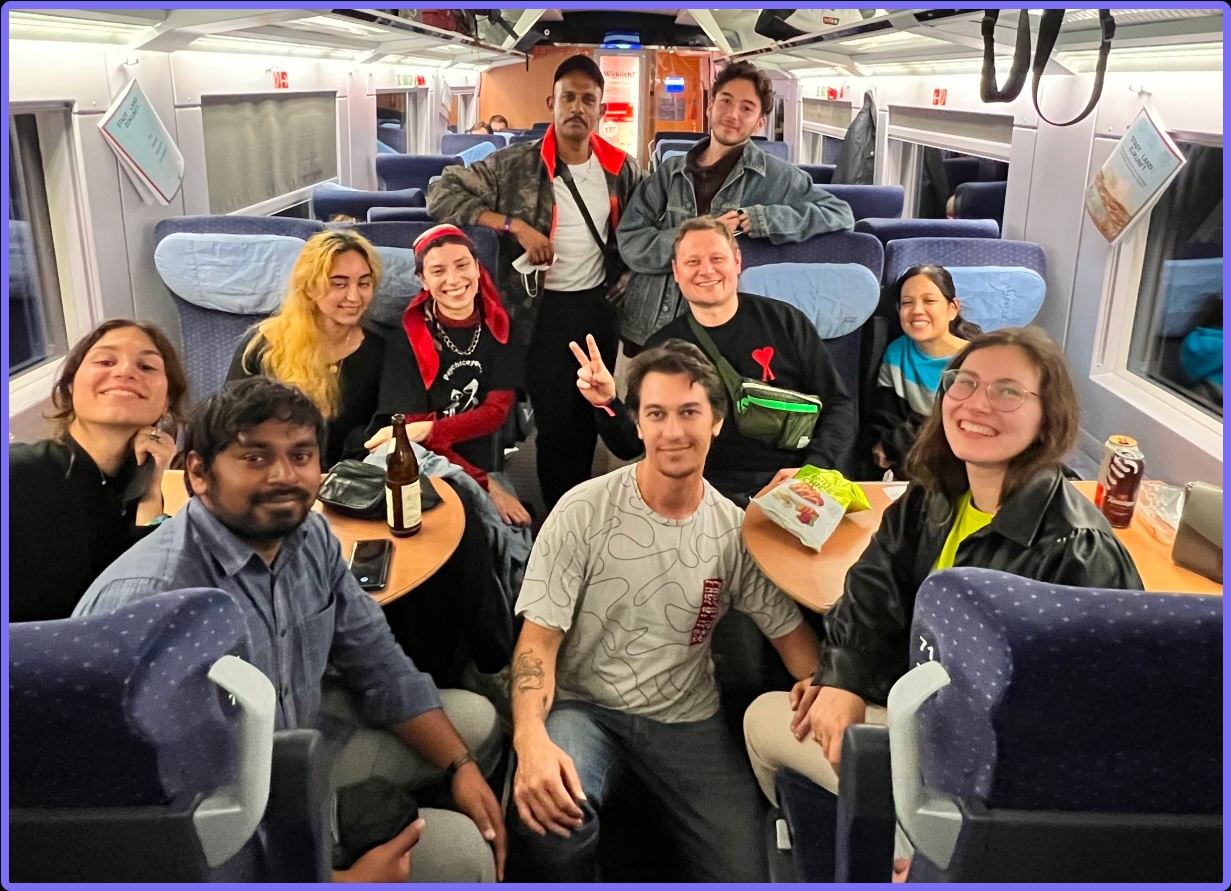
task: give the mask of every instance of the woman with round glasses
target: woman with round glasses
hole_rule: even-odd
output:
[[[903,335],[890,343],[884,353],[865,423],[871,443],[872,460],[879,469],[892,471],[894,479],[907,479],[904,461],[934,403],[942,374],[953,356],[982,331],[979,326],[964,319],[952,277],[944,267],[933,265],[915,265],[903,272],[894,285]]]
[[[811,684],[800,682],[791,693],[768,693],[753,703],[745,717],[745,733],[752,764],[764,791],[773,800],[773,775],[778,766],[789,765],[835,793],[843,733],[850,723],[885,723],[884,707],[890,688],[908,669],[909,635],[917,589],[930,573],[955,566],[987,568],[1061,585],[1142,590],[1143,585],[1131,558],[1098,509],[1063,478],[1062,461],[1075,445],[1079,420],[1078,401],[1063,352],[1040,328],[998,330],[975,338],[957,353],[942,380],[934,407],[906,461],[913,483],[887,510],[868,548],[847,574],[843,594],[826,616],[821,668]]]

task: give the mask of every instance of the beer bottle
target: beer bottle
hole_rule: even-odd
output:
[[[421,511],[419,469],[417,459],[408,437],[404,414],[393,414],[392,419],[393,445],[388,454],[386,468],[386,489],[387,521],[393,536],[406,537],[417,534],[421,527]]]

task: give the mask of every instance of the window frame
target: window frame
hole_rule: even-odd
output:
[[[12,103],[8,110],[10,115],[34,113],[43,163],[48,211],[51,220],[53,244],[67,342],[70,348],[104,318],[97,255],[87,218],[81,152],[72,107],[64,103]],[[18,414],[47,399],[53,384],[62,369],[65,356],[61,355],[9,378],[9,417]]]
[[[1129,369],[1129,362],[1153,208],[1151,207],[1108,254],[1095,344],[1089,376],[1092,382],[1110,394],[1135,406],[1157,423],[1183,437],[1220,462],[1223,455],[1223,421],[1209,414],[1197,405]],[[1175,141],[1224,148],[1222,134],[1169,131]]]

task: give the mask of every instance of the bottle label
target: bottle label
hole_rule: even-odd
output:
[[[401,517],[399,522],[395,514],[395,500],[392,488],[386,488],[387,521],[390,527],[396,529],[412,529],[421,522],[420,482],[417,480],[411,484],[400,486]]]

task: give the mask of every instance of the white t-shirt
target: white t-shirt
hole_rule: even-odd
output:
[[[562,177],[556,176],[553,181],[557,212],[556,226],[552,238],[555,260],[546,272],[544,287],[556,291],[580,291],[599,286],[604,281],[605,273],[602,253],[595,242],[572,194]],[[590,159],[583,165],[568,165],[569,171],[600,236],[606,241],[610,208],[610,198],[605,174],[596,155],[592,153]]]
[[[791,632],[804,620],[795,604],[763,575],[742,544],[743,512],[706,482],[702,502],[690,518],[675,521],[656,514],[640,499],[635,463],[575,487],[555,506],[535,542],[515,611],[534,623],[566,632],[558,656],[556,694],[560,699],[582,699],[607,708],[671,723],[705,720],[717,712],[719,703],[710,651],[713,627],[731,606],[749,615],[765,635],[773,639]]]

